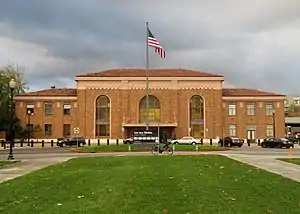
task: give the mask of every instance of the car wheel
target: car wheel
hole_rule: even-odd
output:
[[[176,142],[175,140],[174,144],[178,144],[177,140]]]
[[[191,145],[195,145],[196,143],[197,142],[192,142]]]
[[[83,147],[83,143],[81,141],[79,144],[79,147]]]
[[[242,145],[238,145],[238,147],[242,147]]]
[[[266,143],[261,143],[261,147],[264,148],[266,148]]]

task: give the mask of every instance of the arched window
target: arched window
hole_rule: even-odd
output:
[[[95,124],[96,128],[95,135],[98,137],[106,137],[110,136],[110,101],[108,97],[104,95],[100,95],[96,100],[96,119]]]
[[[191,132],[191,136],[197,138],[203,138],[204,136],[204,102],[202,97],[198,95],[196,95],[191,97],[189,107],[189,113],[190,113],[189,117]]]
[[[160,119],[161,113],[159,100],[154,96],[150,95],[148,95],[148,121],[151,122],[156,122],[160,121]],[[145,123],[146,121],[147,114],[146,111],[146,96],[140,100],[139,107],[139,117],[140,123]]]

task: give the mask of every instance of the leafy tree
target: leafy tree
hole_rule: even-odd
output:
[[[20,68],[10,63],[10,64],[4,66],[0,66],[0,120],[0,128],[6,132],[6,136],[8,136],[9,127],[10,123],[13,122],[14,126],[18,125],[19,120],[14,113],[14,117],[13,121],[11,121],[10,115],[11,105],[11,90],[9,86],[9,83],[12,78],[14,79],[16,83],[16,87],[14,90],[14,95],[24,93],[27,88],[27,83],[24,78],[24,72],[27,70],[24,68]]]

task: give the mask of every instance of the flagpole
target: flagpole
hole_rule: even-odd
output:
[[[149,53],[148,48],[149,50],[148,43],[148,22],[146,22],[146,70],[145,68],[146,76],[146,130],[149,130],[149,82],[148,78],[149,62]]]

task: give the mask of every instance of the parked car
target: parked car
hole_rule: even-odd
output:
[[[133,137],[128,138],[124,139],[123,143],[126,144],[132,144],[133,142]]]
[[[219,146],[232,147],[242,147],[244,143],[244,139],[242,139],[234,137],[226,137],[224,138],[219,140],[218,144]]]
[[[72,146],[77,146],[78,144],[78,147],[82,147],[82,146],[86,145],[85,138],[83,137],[69,137],[71,138],[67,138],[58,140],[57,145],[57,146],[61,147]]]
[[[187,144],[192,145],[199,144],[200,142],[200,141],[194,138],[189,136],[184,136],[186,137],[182,137],[181,139],[176,139],[171,141],[171,144]]]
[[[271,138],[267,139],[263,139],[265,140],[261,143],[261,147],[266,148],[283,148],[283,147],[287,148],[294,147],[294,143],[285,138]]]

